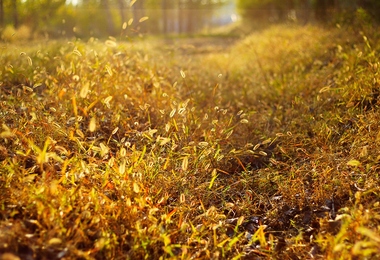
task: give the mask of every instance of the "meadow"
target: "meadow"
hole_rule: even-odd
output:
[[[377,259],[380,254],[380,177],[380,123],[379,105],[380,37],[374,26],[363,23],[323,28],[319,26],[275,25],[243,37],[147,38],[127,41],[113,38],[106,40],[41,41],[30,43],[2,43],[0,50],[0,251],[1,259],[315,259]]]

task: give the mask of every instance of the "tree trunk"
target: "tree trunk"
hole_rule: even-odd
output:
[[[109,7],[109,3],[108,0],[101,0],[100,4],[102,9],[103,9],[107,24],[107,30],[110,35],[115,35],[115,29],[113,21],[111,12]]]
[[[317,20],[322,22],[326,21],[327,15],[327,0],[317,0],[315,4],[315,15]]]
[[[179,29],[179,33],[183,33],[185,30],[185,18],[184,20],[185,12],[185,8],[184,3],[183,3],[179,0],[178,1],[178,21]]]
[[[126,22],[125,10],[123,9],[125,9],[125,5],[124,0],[118,0],[119,11],[122,25],[125,21]]]
[[[133,8],[133,18],[134,22],[137,27],[136,29],[141,32],[145,32],[145,23],[139,23],[139,20],[143,17],[145,16],[144,4],[144,0],[138,0],[134,3]]]
[[[312,10],[311,5],[311,1],[309,0],[300,0],[297,7],[297,19],[303,24],[305,24],[309,22],[310,17],[312,13],[311,10]]]
[[[169,30],[168,29],[169,18],[168,15],[168,5],[167,0],[162,0],[161,6],[162,10],[163,26],[163,32],[164,34],[168,33]]]
[[[186,18],[187,16],[187,23],[186,32],[188,33],[192,33],[195,31],[197,20],[201,18],[200,17],[197,12],[198,2],[193,0],[188,2],[186,13],[187,13]]]
[[[13,19],[14,27],[17,28],[18,28],[19,24],[18,17],[18,15],[17,0],[14,0],[12,1],[13,5],[12,3],[13,11]]]
[[[0,26],[2,27],[4,24],[4,7],[3,0],[0,0]]]

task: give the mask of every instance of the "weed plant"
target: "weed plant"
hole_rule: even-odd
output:
[[[115,39],[40,43],[29,46],[12,44],[1,46],[0,135],[0,251],[4,259],[112,259],[374,259],[380,254],[379,143],[379,36],[372,28],[363,27],[350,34],[346,28],[326,29],[310,26],[274,26],[239,41],[216,52],[211,41],[203,40],[199,46],[185,39],[169,45],[160,39],[131,43],[119,42]]]

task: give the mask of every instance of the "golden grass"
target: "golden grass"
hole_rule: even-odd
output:
[[[318,27],[277,26],[255,33],[218,53],[214,52],[212,42],[205,39],[204,52],[188,43],[163,46],[163,40],[151,42],[120,43],[113,39],[106,41],[40,43],[30,47],[11,45],[2,47],[0,131],[0,208],[0,252],[2,257],[56,259],[269,259],[277,258],[368,259],[375,257],[380,252],[378,162],[380,157],[378,104],[379,38],[372,30],[349,35],[345,29],[323,29]]]

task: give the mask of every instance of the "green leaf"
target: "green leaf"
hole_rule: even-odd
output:
[[[359,166],[362,164],[357,160],[349,160],[351,161],[347,162],[347,165],[350,166],[356,166],[354,167]]]

